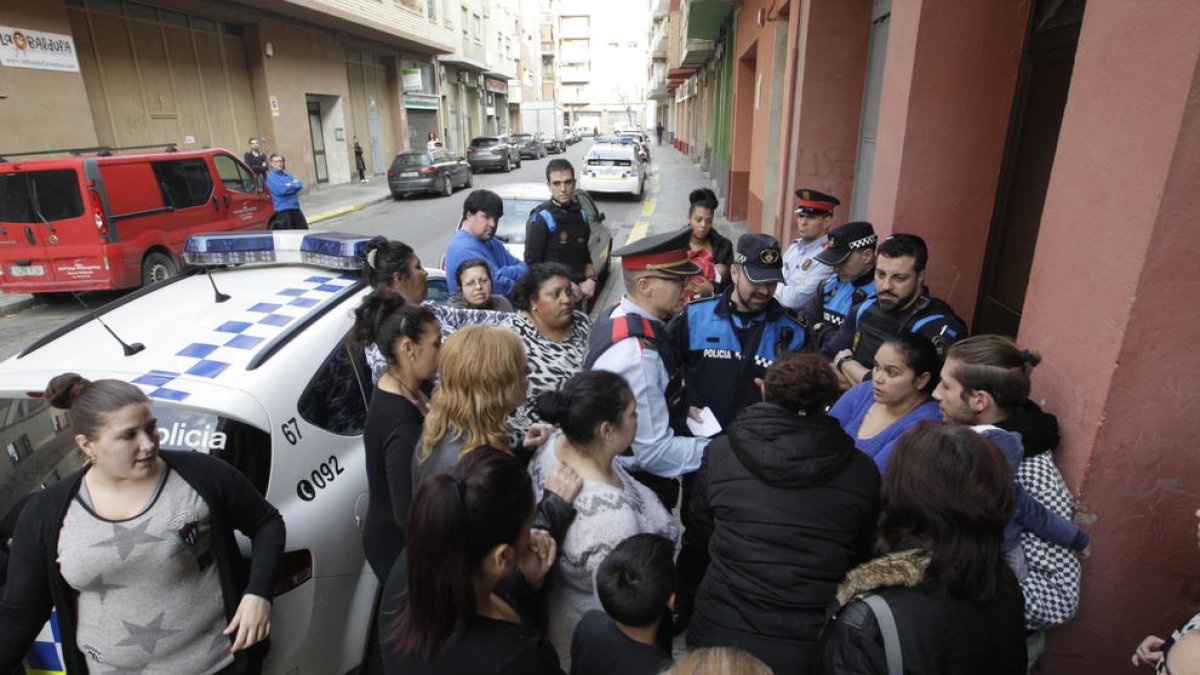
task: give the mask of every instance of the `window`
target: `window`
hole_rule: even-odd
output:
[[[228,189],[245,193],[253,193],[256,189],[256,183],[252,174],[239,162],[232,157],[223,154],[214,156],[214,162],[216,166],[219,178],[224,186]]]
[[[79,217],[83,214],[82,196],[76,172],[70,168],[57,170],[35,171],[0,174],[0,222],[21,223],[32,223],[41,222],[41,216],[50,221]]]
[[[469,13],[467,7],[461,7],[461,28],[463,36],[465,37],[469,35]]]
[[[370,368],[366,363],[363,347],[343,338],[334,348],[316,372],[301,395],[297,405],[298,411],[304,420],[331,433],[346,436],[360,435],[364,431],[369,397],[372,387]]]
[[[426,10],[428,20],[436,22],[438,17],[437,6],[440,0],[427,0],[427,6]]]
[[[166,203],[178,209],[199,206],[205,204],[212,192],[213,184],[207,165],[203,159],[186,159],[153,163],[154,172]]]

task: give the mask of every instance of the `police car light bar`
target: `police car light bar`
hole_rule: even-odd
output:
[[[327,269],[346,270],[358,270],[362,267],[363,250],[370,237],[361,235],[332,232],[290,231],[231,232],[194,234],[188,238],[184,251],[184,259],[188,264],[204,266],[219,265],[286,263],[309,264]]]
[[[624,137],[604,136],[594,139],[594,143],[630,144],[636,141],[631,137]]]

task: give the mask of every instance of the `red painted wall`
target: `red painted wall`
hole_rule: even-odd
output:
[[[924,236],[931,250],[927,280],[934,294],[950,302],[959,315],[969,320],[973,314],[1002,157],[1029,8],[1028,0],[914,0],[893,3],[868,218],[882,235],[901,230]]]
[[[794,82],[786,119],[790,119],[789,138],[784,144],[787,154],[780,193],[784,197],[776,207],[776,222],[783,225],[776,233],[785,244],[793,238],[795,201],[794,192],[799,187],[816,188],[838,197],[844,204],[835,214],[834,225],[847,221],[854,176],[867,62],[871,9],[871,0],[809,0],[795,3],[800,12],[793,12],[793,25],[797,46],[794,64],[789,60],[789,79]]]
[[[1061,417],[1065,441],[1058,462],[1087,507],[1095,553],[1085,564],[1084,593],[1079,616],[1051,635],[1043,673],[1131,673],[1127,658],[1145,634],[1167,635],[1195,610],[1194,602],[1200,594],[1200,563],[1193,512],[1200,506],[1200,448],[1200,356],[1193,337],[1200,333],[1200,278],[1191,272],[1200,243],[1200,188],[1200,5],[1191,0],[1162,0],[1152,4],[1088,3],[1023,316],[1020,342],[1042,351],[1045,360],[1035,373],[1035,393]]]

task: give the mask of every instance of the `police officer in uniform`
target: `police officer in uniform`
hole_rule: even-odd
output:
[[[668,386],[677,376],[679,361],[663,323],[683,309],[685,281],[700,270],[687,256],[689,231],[681,230],[645,238],[612,252],[620,258],[626,293],[618,303],[602,311],[592,325],[585,368],[610,371],[622,375],[630,385],[636,401],[638,428],[631,446],[631,454],[618,459],[633,476],[650,487],[670,510],[677,503],[679,490],[678,477],[697,470],[709,439],[679,436],[674,433],[671,422],[682,417],[682,411],[672,413],[668,404]]]
[[[841,202],[831,195],[809,188],[800,188],[795,193],[797,198],[795,239],[783,254],[783,267],[784,283],[777,286],[776,297],[783,305],[800,312],[811,297],[817,293],[819,285],[833,272],[829,266],[816,260],[816,256],[825,246],[835,207]]]
[[[942,358],[949,345],[967,335],[966,325],[944,301],[931,297],[924,283],[924,272],[928,258],[927,245],[918,235],[896,234],[886,238],[879,246],[876,261],[875,283],[877,298],[865,301],[851,310],[837,337],[834,365],[847,385],[857,384],[870,376],[878,347],[888,338],[906,331],[924,336],[931,340]]]
[[[764,377],[768,367],[783,354],[803,349],[808,341],[805,321],[796,313],[780,304],[773,296],[776,287],[783,279],[782,262],[778,241],[770,235],[753,233],[741,236],[737,241],[733,264],[730,269],[732,285],[718,296],[692,302],[669,326],[672,338],[682,357],[686,399],[688,404],[697,408],[709,407],[723,427],[727,426],[741,409],[761,400],[761,391],[755,380]]]
[[[551,192],[551,198],[533,209],[527,222],[524,261],[529,265],[548,262],[562,263],[570,272],[577,298],[586,299],[595,295],[597,281],[588,245],[592,231],[576,195],[576,180],[573,167],[569,161],[559,158],[550,161],[546,168],[547,184]]]
[[[851,307],[876,297],[874,282],[876,235],[870,222],[856,221],[836,227],[830,231],[826,248],[815,259],[829,266],[836,271],[824,281],[802,313],[809,327],[810,346],[831,360],[837,350],[832,348],[839,329]]]

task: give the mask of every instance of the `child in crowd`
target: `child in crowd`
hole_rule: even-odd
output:
[[[673,608],[675,583],[674,545],[668,538],[647,533],[631,536],[615,547],[598,568],[595,579],[596,590],[605,612],[594,610],[585,613],[576,628],[571,645],[571,675],[655,675],[671,664],[670,653],[658,644],[657,636],[662,618]]]

